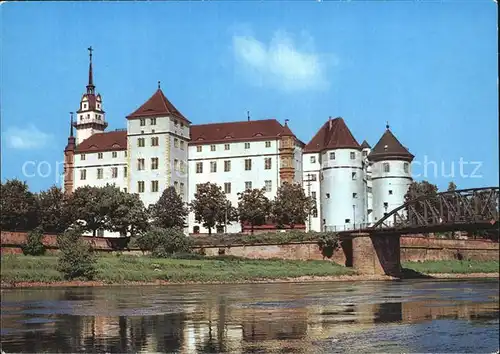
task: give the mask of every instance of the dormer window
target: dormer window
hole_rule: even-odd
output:
[[[83,106],[84,110],[85,109],[87,108],[87,104],[84,103]]]

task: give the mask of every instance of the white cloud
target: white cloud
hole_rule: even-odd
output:
[[[328,86],[328,82],[326,79],[325,64],[321,55],[311,50],[308,51],[299,49],[295,44],[293,40],[287,33],[281,32],[276,32],[270,42],[267,44],[249,35],[233,35],[233,47],[235,58],[243,67],[248,77],[252,80],[254,84],[261,85],[268,84],[287,91],[292,90],[322,89]],[[312,39],[309,38],[304,41],[311,47]]]
[[[46,146],[51,139],[51,135],[43,132],[38,129],[33,125],[31,124],[24,128],[15,127],[11,127],[6,130],[4,134],[8,147],[15,149],[21,149],[25,150],[32,149],[37,149]]]

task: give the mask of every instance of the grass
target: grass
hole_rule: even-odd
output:
[[[111,283],[120,283],[130,281],[138,281],[149,282],[157,280],[165,280],[176,283],[192,281],[197,282],[241,281],[288,278],[304,276],[331,276],[355,274],[353,270],[328,261],[303,261],[274,259],[268,260],[253,260],[227,256],[223,256],[200,259],[175,259],[153,258],[146,256],[114,255],[100,256],[97,263],[98,274],[95,280]],[[57,256],[48,256],[36,257],[20,255],[3,255],[1,261],[1,278],[3,282],[51,282],[64,280],[62,275],[56,270],[57,262]]]
[[[401,267],[410,269],[418,272],[427,274],[436,273],[453,273],[458,274],[481,273],[498,273],[500,265],[498,261],[479,261],[465,260],[461,261],[457,260],[443,260],[439,261],[411,262],[403,262]]]

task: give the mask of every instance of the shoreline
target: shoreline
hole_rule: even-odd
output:
[[[1,281],[0,289],[39,288],[78,287],[105,287],[128,286],[132,285],[140,286],[192,285],[242,284],[255,284],[278,283],[307,283],[332,281],[336,282],[361,281],[390,281],[420,279],[436,280],[457,279],[463,279],[500,278],[500,273],[430,273],[428,274],[421,274],[425,277],[417,278],[408,278],[404,279],[385,275],[349,275],[327,276],[305,276],[290,278],[266,279],[261,279],[234,281],[194,282],[187,281],[183,282],[174,282],[163,280],[157,280],[153,282],[146,282],[128,281],[117,283],[107,283],[103,281],[76,281],[34,282],[16,282],[10,283]]]

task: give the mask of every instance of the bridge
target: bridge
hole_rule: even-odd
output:
[[[365,274],[384,274],[399,277],[402,270],[400,260],[400,237],[405,235],[440,232],[492,230],[499,230],[499,187],[488,187],[450,191],[439,193],[435,195],[425,195],[408,201],[399,207],[392,210],[372,226],[356,230],[340,232],[341,243],[345,253],[351,256],[353,269]]]

